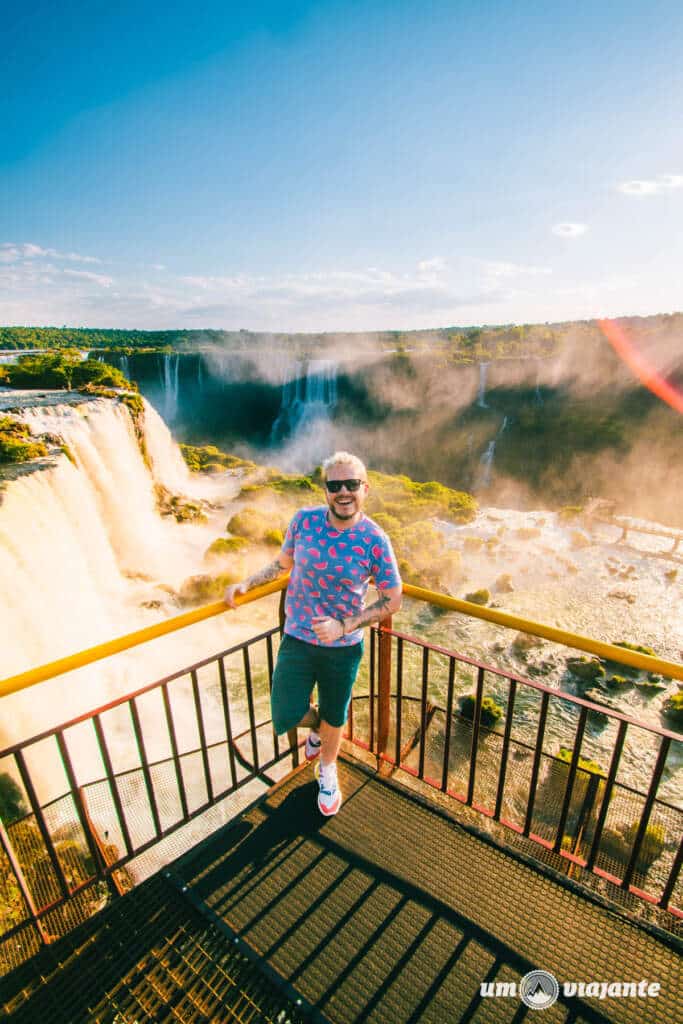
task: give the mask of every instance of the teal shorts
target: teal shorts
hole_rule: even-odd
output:
[[[281,642],[272,681],[271,702],[273,726],[277,734],[284,733],[295,727],[308,711],[313,689],[317,683],[320,715],[323,720],[333,727],[340,727],[345,724],[352,691],[362,656],[364,645],[363,641],[346,647],[336,647],[313,645],[285,634]]]

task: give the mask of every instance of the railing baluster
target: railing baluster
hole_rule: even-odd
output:
[[[448,787],[448,771],[450,752],[454,696],[455,668],[455,658],[449,657],[449,667],[446,714],[444,748],[442,774],[441,789],[445,792]]]
[[[544,691],[542,696],[532,772],[523,834],[528,837],[531,826],[540,766],[543,749],[543,742],[550,694]]]
[[[395,761],[396,767],[400,767],[401,761],[402,721],[403,679],[403,638],[399,637],[397,641],[397,671],[396,704],[396,722],[395,745]]]
[[[105,775],[108,782],[118,821],[128,856],[132,857],[134,852],[124,810],[118,788],[104,732],[99,714],[95,714],[92,719],[99,748],[105,768]]]
[[[627,729],[627,723],[623,721],[619,725],[618,731],[613,750],[602,800],[590,851],[587,859],[586,868],[592,871],[597,855],[604,826],[608,812],[613,789],[624,745]]]
[[[272,640],[272,635],[267,635],[266,640],[267,663],[268,669],[268,676],[269,698],[272,693],[272,683],[274,668],[274,660]],[[279,758],[280,754],[279,738],[273,725],[272,732],[274,753],[275,759]]]
[[[420,730],[419,763],[418,773],[420,779],[424,779],[424,771],[426,740],[427,720],[427,709],[429,666],[429,647],[423,647],[422,664],[422,681],[420,711]]]
[[[62,730],[59,730],[56,735],[57,742],[71,792],[78,816],[96,871],[96,877],[105,878],[112,894],[116,895],[117,891],[110,874],[106,873],[106,864],[102,858],[100,849],[93,836],[88,814],[84,805],[80,788],[77,781],[66,739]]]
[[[38,910],[25,878],[20,864],[15,854],[11,840],[0,818],[0,844],[8,861],[22,896],[29,918],[37,929],[41,942],[47,943],[48,939],[42,922],[38,915]]]
[[[678,850],[660,899],[658,905],[663,908],[667,908],[677,882],[680,871],[683,864],[683,836],[679,845]]]
[[[255,713],[251,669],[249,653],[249,645],[245,645],[243,652],[243,663],[247,700],[250,734],[251,734],[252,754],[252,763],[257,774],[259,770],[259,757],[255,718]]]
[[[476,767],[478,752],[478,746],[481,724],[481,713],[483,697],[484,675],[484,669],[481,665],[478,669],[474,714],[473,718],[471,744],[469,771],[466,803],[471,806],[474,796],[474,792],[476,773]]]
[[[31,778],[26,763],[23,750],[16,753],[15,758],[23,784],[50,860],[55,873],[62,896],[69,896],[70,890],[63,869],[57,854],[41,807]]]
[[[211,803],[213,796],[213,790],[203,716],[198,680],[196,670],[191,670],[191,680],[197,725],[199,734],[200,749],[207,793],[207,802]]]
[[[374,749],[375,698],[376,655],[376,651],[377,631],[376,627],[372,627],[370,631],[370,661],[369,684],[369,734],[368,743],[370,751]]]
[[[131,716],[146,789],[155,830],[157,837],[161,836],[162,831],[156,798],[155,794],[140,721],[136,698],[132,698],[130,702]]]
[[[230,707],[229,695],[224,660],[222,657],[218,661],[220,685],[224,716],[229,763],[233,787],[237,782],[236,765],[233,742],[233,736]]]
[[[659,751],[645,803],[636,835],[630,859],[620,886],[627,889],[631,882],[649,821],[657,792],[663,773],[671,742],[670,738],[665,736],[661,741]]]
[[[175,728],[167,683],[163,683],[161,689],[166,721],[171,747],[171,751],[178,788],[182,814],[182,819],[187,820],[189,813],[187,799]]]
[[[582,707],[577,726],[571,760],[567,777],[565,792],[553,848],[555,852],[560,852],[562,843],[578,766],[588,713],[587,707]]]
[[[392,629],[392,617],[388,616],[380,625],[378,637],[378,705],[377,752],[378,758],[385,754],[388,743],[391,713],[391,672],[392,638],[390,634],[384,631]]]
[[[494,814],[494,819],[499,821],[501,812],[507,771],[509,750],[514,712],[514,707],[517,685],[516,679],[512,679],[510,682],[507,711],[501,753],[501,758],[496,799]]]

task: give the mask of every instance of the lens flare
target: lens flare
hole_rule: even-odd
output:
[[[627,336],[623,328],[613,320],[601,319],[597,324],[607,340],[618,354],[645,386],[661,399],[677,411],[683,414],[683,395],[663,377],[658,371],[638,350]]]

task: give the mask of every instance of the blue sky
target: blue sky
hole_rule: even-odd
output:
[[[137,327],[218,327],[263,330],[362,330],[553,320],[680,310],[683,257],[683,9],[678,2],[487,0],[358,0],[237,4],[209,1],[190,3],[12,3],[4,21],[0,101],[0,323]]]

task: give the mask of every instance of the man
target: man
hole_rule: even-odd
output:
[[[362,628],[395,613],[400,608],[402,588],[395,556],[387,535],[362,511],[369,491],[366,467],[360,459],[348,452],[337,452],[322,464],[326,505],[299,510],[290,522],[279,556],[269,565],[247,579],[226,589],[225,602],[235,608],[234,597],[292,570],[285,604],[286,620],[273,678],[271,701],[274,726],[279,735],[297,726],[311,727],[306,743],[306,760],[314,761],[320,753],[318,807],[324,816],[336,815],[342,801],[337,775],[336,763],[353,687],[363,651]],[[379,598],[367,607],[363,606],[370,576],[374,578]],[[314,684],[318,686],[319,712],[310,704]]]

